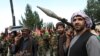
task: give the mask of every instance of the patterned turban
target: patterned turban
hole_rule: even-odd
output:
[[[93,24],[93,23],[90,17],[86,15],[86,13],[82,11],[77,12],[73,13],[72,17],[71,18],[71,23],[72,23],[75,16],[79,15],[84,18],[86,22],[86,26],[87,28],[91,28]]]

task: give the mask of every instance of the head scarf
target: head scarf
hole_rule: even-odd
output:
[[[91,28],[93,24],[93,23],[90,17],[86,15],[86,13],[82,11],[77,12],[73,13],[72,17],[71,18],[71,23],[72,23],[75,16],[79,15],[84,18],[86,22],[86,26],[87,28]]]

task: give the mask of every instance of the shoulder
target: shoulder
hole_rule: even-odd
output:
[[[95,35],[91,35],[88,41],[88,42],[91,41],[98,41],[97,36]]]
[[[32,45],[38,44],[37,43],[37,42],[35,38],[33,37],[31,37],[30,40],[32,41]]]
[[[34,37],[30,37],[30,40],[33,42],[35,42],[35,38]]]
[[[91,35],[87,42],[87,45],[100,45],[100,41],[98,40],[96,35],[92,35],[92,37]]]
[[[89,56],[99,56],[100,54],[100,42],[97,38],[97,36],[93,35],[91,36],[90,37],[87,42],[86,46],[87,52]]]

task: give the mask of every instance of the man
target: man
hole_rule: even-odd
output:
[[[95,28],[96,34],[98,39],[100,40],[100,25],[96,25],[96,30]]]
[[[58,22],[56,25],[56,30],[58,34],[57,39],[58,37],[58,55],[56,56],[64,56],[64,52],[63,45],[66,40],[65,30],[65,26],[62,22]]]
[[[73,26],[75,31],[75,35],[73,39],[72,39],[69,47],[68,56],[100,56],[100,43],[96,37],[96,36],[91,33],[90,34],[90,29],[92,26],[93,25],[92,22],[91,18],[88,17],[84,12],[80,11],[81,12],[77,12],[72,15],[71,22]]]
[[[21,30],[22,32],[22,34],[19,34],[16,38],[15,36],[15,41],[14,45],[15,43],[15,48],[14,53],[15,51],[16,56],[37,56],[37,46],[35,41],[31,35],[30,36],[31,31],[27,28],[25,27]]]

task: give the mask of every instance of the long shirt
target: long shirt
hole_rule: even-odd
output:
[[[88,56],[100,56],[100,43],[96,36],[94,35],[90,36],[90,37],[87,42],[86,44],[86,48]],[[68,56],[69,56],[70,49],[75,43],[79,38],[81,36],[78,35],[74,37],[71,42],[69,47]]]

